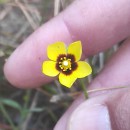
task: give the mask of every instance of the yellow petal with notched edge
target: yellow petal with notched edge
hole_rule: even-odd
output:
[[[72,54],[76,57],[75,58],[76,61],[80,60],[82,52],[82,46],[80,41],[76,41],[78,42],[75,42],[69,45],[68,50],[67,54],[68,52],[68,54]]]
[[[56,62],[52,61],[44,61],[42,67],[42,73],[46,74],[45,75],[53,77],[58,75],[59,73],[59,72],[56,68]]]
[[[91,67],[87,62],[83,61],[79,61],[78,63],[77,61],[78,66],[77,69],[72,73],[78,78],[82,78],[87,76],[91,74],[92,72],[92,68]]]
[[[69,88],[70,88],[77,78],[72,74],[68,75],[66,75],[62,73],[60,73],[59,78],[60,83],[65,86]]]
[[[61,54],[66,54],[66,47],[64,43],[62,42],[57,42],[53,44],[50,44],[47,49],[47,52],[48,58],[54,61],[56,61],[58,56]]]

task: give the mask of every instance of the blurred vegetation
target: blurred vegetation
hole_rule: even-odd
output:
[[[13,87],[5,78],[3,72],[3,66],[7,59],[14,50],[36,29],[42,24],[50,19],[60,11],[67,7],[73,0],[61,0],[60,4],[57,0],[0,0],[0,130],[51,130],[61,116],[70,105],[75,98],[80,94],[80,88],[78,87],[80,84],[79,79],[74,85],[76,86],[68,90],[60,85],[57,80],[40,88],[36,89],[23,90]],[[89,63],[93,66],[93,73],[88,79],[86,78],[83,79],[83,83],[86,84],[92,80],[95,76],[102,68],[105,62],[113,52],[117,50],[117,45],[111,49],[104,53],[101,53],[92,57],[88,58]]]

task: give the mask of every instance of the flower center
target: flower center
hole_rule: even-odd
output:
[[[59,55],[58,59],[57,57],[56,69],[62,73],[66,75],[69,75],[73,73],[73,71],[75,71],[76,70],[78,66],[76,62],[75,61],[75,56],[70,54],[65,55],[67,54],[62,54],[60,55]]]
[[[68,69],[71,70],[71,59],[66,59],[68,58],[64,57],[60,59],[59,66],[63,71],[67,71]]]

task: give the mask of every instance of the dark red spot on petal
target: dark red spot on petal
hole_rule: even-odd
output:
[[[74,55],[70,54],[67,54],[67,59],[71,59],[71,62],[75,62],[75,60],[76,60]]]

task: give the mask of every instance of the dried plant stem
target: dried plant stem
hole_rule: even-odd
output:
[[[87,92],[89,93],[101,91],[109,90],[122,88],[127,88],[129,86],[118,86],[120,87],[115,87],[103,88],[96,89],[90,90]]]
[[[35,30],[38,28],[38,25],[34,22],[32,18],[26,9],[26,7],[21,3],[17,0],[15,0],[15,2],[21,10],[27,19],[34,31]]]
[[[56,102],[66,99],[79,96],[82,92],[80,90],[80,92],[66,93],[65,93],[62,95],[60,94],[52,96],[51,101],[52,102]],[[86,100],[88,97],[88,94],[95,92],[102,91],[111,90],[118,89],[127,88],[128,86],[112,87],[106,88],[102,88],[90,90],[86,91],[86,89],[84,85],[82,89],[84,89],[83,93],[84,91],[84,95],[87,95],[84,97],[87,97]]]
[[[63,11],[64,7],[65,0],[55,0],[54,5],[54,16],[58,15],[60,11],[61,8]]]
[[[105,53],[101,52],[99,54],[99,61],[100,69],[101,71],[104,66],[104,54]]]
[[[9,12],[11,11],[12,7],[7,7],[2,11],[0,13],[0,21],[4,19]]]
[[[60,7],[61,3],[60,5],[61,0],[55,0],[54,5],[54,16],[55,16],[59,13]]]
[[[30,112],[30,114],[29,112],[25,120],[22,125],[22,130],[27,130],[28,128],[29,121],[31,120],[33,113]],[[39,92],[37,90],[36,92],[33,99],[32,103],[30,107],[30,111],[31,110],[36,107],[36,106],[38,99]]]

